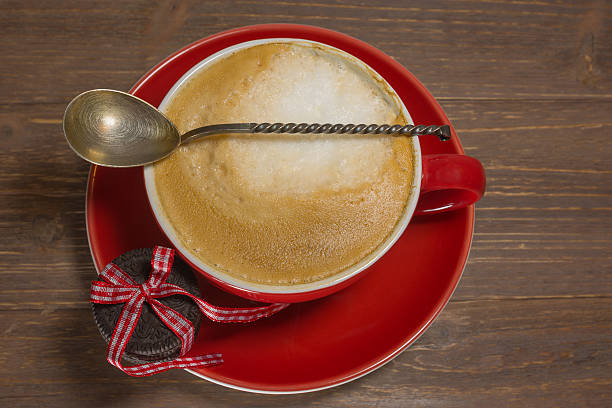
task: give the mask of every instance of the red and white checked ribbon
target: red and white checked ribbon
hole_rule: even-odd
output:
[[[157,246],[153,253],[151,275],[145,283],[139,285],[134,280],[111,262],[101,271],[100,276],[103,280],[92,282],[90,298],[91,302],[105,304],[125,303],[108,346],[107,360],[112,364],[131,376],[147,376],[174,368],[198,368],[221,364],[223,359],[221,354],[210,354],[193,357],[182,357],[192,348],[195,330],[191,322],[179,313],[159,302],[156,298],[180,294],[188,296],[198,305],[203,314],[215,322],[230,323],[245,323],[269,316],[289,306],[279,303],[253,308],[227,308],[214,306],[191,294],[180,287],[166,282],[171,270],[174,257],[174,249]],[[142,305],[146,300],[166,326],[172,330],[182,342],[180,356],[171,361],[150,363],[127,367],[121,366],[121,358],[140,316]]]

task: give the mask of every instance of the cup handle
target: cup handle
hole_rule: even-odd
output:
[[[457,154],[422,155],[422,173],[420,197],[414,215],[420,215],[444,212],[462,208],[472,204],[479,200],[484,194],[486,182],[484,169],[481,163],[476,159],[468,156]]]

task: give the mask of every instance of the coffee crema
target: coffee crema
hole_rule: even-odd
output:
[[[414,174],[414,153],[411,138],[373,135],[273,135],[223,135],[205,138],[181,147],[167,158],[154,165],[154,179],[162,212],[185,247],[204,263],[241,280],[268,285],[292,285],[313,282],[333,275],[359,262],[373,252],[392,232],[403,212],[411,192]],[[164,110],[181,132],[209,124],[246,122],[375,123],[406,124],[405,119],[392,93],[378,77],[339,52],[317,46],[295,43],[269,43],[238,50],[203,67],[178,89]]]

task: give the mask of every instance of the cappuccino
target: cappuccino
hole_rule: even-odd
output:
[[[294,285],[312,282],[332,276],[363,260],[385,241],[400,219],[411,195],[414,176],[414,152],[411,138],[375,135],[305,135],[301,134],[235,135],[230,134],[204,138],[180,147],[171,155],[153,166],[155,186],[161,210],[184,247],[201,262],[240,280],[266,285]],[[182,132],[210,124],[248,122],[369,123],[405,124],[406,120],[395,95],[376,73],[337,50],[308,43],[281,42],[262,44],[238,50],[214,60],[200,69],[178,88],[163,110]]]

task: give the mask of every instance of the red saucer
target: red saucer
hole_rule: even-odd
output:
[[[191,354],[219,352],[224,354],[225,364],[192,372],[196,375],[230,387],[257,392],[284,393],[306,392],[342,384],[366,374],[388,362],[415,340],[442,310],[458,283],[468,255],[473,230],[474,210],[470,207],[442,214],[415,217],[399,240],[358,282],[335,294],[315,301],[292,305],[277,315],[248,325],[203,323]],[[360,41],[342,34],[316,27],[279,24],[245,27],[221,33],[193,43],[166,59],[144,76],[131,91],[157,107],[170,87],[188,70],[207,56],[236,43],[263,38],[299,38],[322,42],[349,52],[368,64],[383,76],[401,97],[415,123],[448,123],[448,119],[426,89],[404,68],[382,52]],[[95,265],[99,269],[123,252],[136,248],[170,244],[158,228],[147,203],[141,168],[117,169],[92,166],[88,185],[86,213],[89,242]],[[211,302],[225,307],[252,303],[224,292],[200,278],[202,297]],[[445,153],[464,153],[459,141],[440,142],[434,138],[420,138],[422,154]]]

